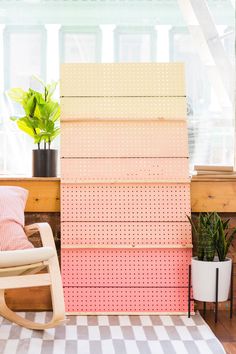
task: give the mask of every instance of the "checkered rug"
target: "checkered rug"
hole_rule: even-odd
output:
[[[225,352],[221,344],[198,313],[189,319],[185,316],[90,316],[67,316],[71,320],[67,325],[43,331],[32,331],[11,323],[0,317],[0,353],[3,354],[176,354],[185,354],[189,353],[194,354],[223,354]],[[49,320],[51,313],[42,312],[40,313],[32,313],[20,314],[31,320],[35,320],[39,322]]]

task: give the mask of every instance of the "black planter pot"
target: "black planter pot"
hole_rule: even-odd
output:
[[[57,175],[57,156],[58,150],[38,149],[37,150],[33,150],[32,162],[33,166],[32,173],[33,177],[56,177]]]

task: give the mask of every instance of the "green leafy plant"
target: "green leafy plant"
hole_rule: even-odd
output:
[[[12,88],[8,93],[9,97],[14,101],[20,104],[23,108],[25,113],[23,117],[10,117],[10,119],[16,122],[19,128],[34,139],[34,143],[38,145],[39,150],[41,147],[40,143],[44,143],[44,149],[51,147],[51,142],[59,135],[60,131],[58,122],[60,117],[60,108],[59,103],[53,100],[52,97],[55,91],[57,84],[55,81],[50,84],[45,84],[41,79],[37,79],[43,87],[42,93],[29,88],[28,92],[20,88]]]
[[[236,228],[230,233],[229,227],[229,223],[230,219],[223,221],[219,215],[215,211],[210,213],[200,213],[196,223],[194,223],[194,220],[188,216],[188,219],[191,224],[193,233],[194,233],[197,239],[197,256],[199,260],[206,261],[213,261],[216,254],[218,255],[219,261],[224,261],[226,257],[229,248],[235,236],[236,232]]]

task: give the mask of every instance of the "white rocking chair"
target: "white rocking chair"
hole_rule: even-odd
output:
[[[46,223],[39,223],[24,227],[28,237],[39,231],[42,241],[43,247],[23,250],[9,251],[0,251],[0,314],[7,319],[24,327],[31,329],[41,330],[57,326],[67,322],[65,316],[65,310],[62,283],[57,255],[51,227]],[[51,321],[47,323],[37,323],[24,318],[18,315],[7,306],[5,300],[5,290],[7,289],[44,286],[50,285],[53,311],[53,315]],[[46,268],[47,273],[37,273]]]

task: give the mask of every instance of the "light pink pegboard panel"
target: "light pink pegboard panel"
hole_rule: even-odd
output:
[[[140,221],[187,221],[187,215],[190,215],[190,184],[179,184],[161,183],[159,184],[121,184],[117,185],[107,184],[61,184],[61,215],[62,221]]]
[[[184,245],[192,243],[191,228],[189,222],[137,222],[133,223],[127,222],[62,222],[61,227],[61,231],[62,235],[61,240],[61,247],[69,245],[96,245],[98,246],[107,245],[171,245],[175,244]]]
[[[137,122],[97,122],[62,122],[61,127],[62,131],[61,136],[61,157],[151,157],[188,157],[188,146],[187,127],[186,122],[176,121]]]
[[[133,249],[129,250],[125,249],[69,249],[61,251],[61,255],[63,282],[64,286],[91,286],[104,287],[111,286],[130,287],[141,286],[146,287],[150,286],[161,287],[183,287],[188,285],[188,265],[191,263],[192,249]]]
[[[61,179],[62,183],[82,183],[123,182],[155,182],[159,181],[182,182],[189,182],[188,162],[188,158],[114,158],[110,159],[102,158],[91,158],[87,159],[85,158],[65,159],[61,159]]]
[[[113,288],[85,287],[81,288],[71,287],[65,287],[64,289],[66,309],[67,312],[98,313],[111,313],[124,312],[129,313],[152,312],[175,313],[188,311],[188,288],[118,288],[120,287]],[[190,308],[193,312],[193,301]]]
[[[185,96],[184,68],[184,64],[180,63],[105,63],[101,64],[89,63],[62,64],[60,82],[61,96]]]
[[[186,120],[186,97],[61,97],[61,121],[82,120],[155,120],[159,119],[176,120]]]

